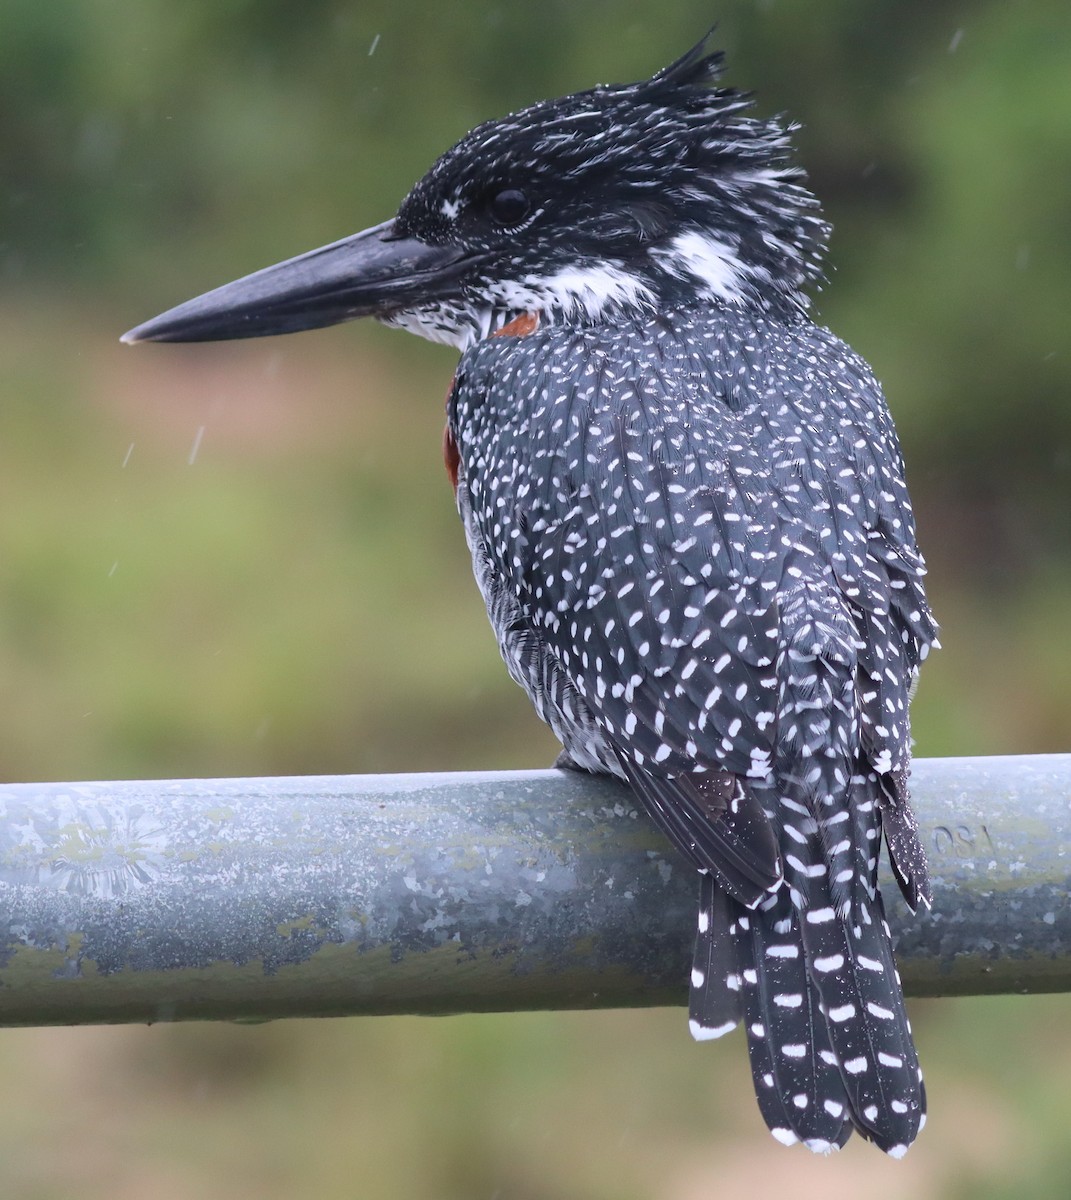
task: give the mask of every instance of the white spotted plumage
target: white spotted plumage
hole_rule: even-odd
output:
[[[785,320],[730,307],[694,306],[577,327],[550,324],[523,338],[491,338],[462,358],[448,409],[461,460],[458,496],[480,581],[508,667],[561,739],[571,763],[627,778],[672,839],[706,873],[692,980],[691,1031],[702,1041],[746,1021],[760,1104],[770,1126],[821,1151],[841,1145],[855,1124],[887,1150],[909,1143],[922,1118],[923,1094],[875,882],[879,833],[883,822],[910,899],[925,898],[925,869],[902,789],[910,755],[906,704],[923,645],[933,637],[896,438],[879,390],[865,364],[830,334],[800,319]]]

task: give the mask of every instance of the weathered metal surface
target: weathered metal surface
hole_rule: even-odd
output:
[[[568,773],[544,772],[17,785],[0,786],[0,1025],[76,1023],[645,1005],[683,1002],[697,891],[695,878],[617,784]],[[906,989],[915,995],[1071,989],[1071,906],[1068,901],[1071,756],[920,761],[912,786],[935,879],[935,911],[911,917],[889,879],[884,884]]]

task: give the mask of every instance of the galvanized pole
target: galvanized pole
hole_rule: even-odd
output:
[[[683,1003],[697,891],[694,874],[674,854],[620,785],[570,773],[541,772],[16,785],[0,786],[0,1024],[12,1025],[555,1008]],[[934,911],[910,916],[887,876],[884,884],[906,989],[916,995],[1071,989],[1071,755],[920,761],[911,782],[935,882]]]

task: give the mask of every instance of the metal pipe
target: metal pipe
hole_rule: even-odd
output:
[[[697,892],[696,880],[619,784],[559,771],[502,773],[0,785],[0,1026],[387,1013],[416,1013],[683,1003]],[[936,886],[933,913],[909,914],[889,877],[883,883],[905,986],[914,995],[1071,990],[1071,907],[1068,903],[1071,755],[919,761],[911,783]]]

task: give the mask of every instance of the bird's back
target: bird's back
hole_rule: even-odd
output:
[[[762,682],[772,680],[786,592],[820,588],[863,638],[861,670],[872,672],[879,695],[861,706],[869,755],[887,770],[907,763],[906,697],[921,653],[934,636],[897,439],[881,392],[866,364],[836,337],[804,320],[790,324],[706,308],[588,327],[543,327],[524,337],[495,337],[479,343],[461,359],[449,411],[472,522],[497,576],[608,728],[623,730],[636,701],[613,687],[635,666],[656,696],[662,676],[683,690],[660,736],[638,728],[628,749],[671,775],[696,765],[689,738],[729,771],[752,771],[756,747],[775,744]],[[724,694],[699,728],[705,700],[719,681]],[[742,740],[729,732],[736,719],[748,728]]]
[[[722,906],[706,891],[693,984],[693,1032],[710,1037],[748,1014],[746,976],[772,939],[799,946],[796,983],[769,977],[753,998],[750,1031],[771,1026],[780,996],[788,1057],[773,1055],[771,1102],[806,1108],[844,1091],[842,1061],[900,1062],[900,1081],[889,1091],[915,1127],[886,1130],[866,1082],[808,1125],[799,1112],[765,1114],[772,1126],[817,1145],[841,1143],[854,1122],[888,1147],[912,1140],[921,1109],[921,1087],[900,998],[890,1046],[880,1017],[854,1026],[844,1017],[861,993],[858,958],[870,963],[888,938],[874,885],[882,824],[911,903],[927,895],[925,868],[904,788],[910,757],[907,706],[918,663],[933,635],[897,440],[881,392],[866,364],[834,336],[811,324],[702,306],[604,325],[543,328],[482,341],[461,358],[448,414],[459,461],[459,499],[483,592],[507,663],[577,765],[625,777],[677,846],[745,911]],[[895,989],[891,956],[884,954],[879,992]],[[807,1084],[793,1054],[808,1045]],[[815,980],[814,960],[841,965]],[[853,950],[851,928],[862,923],[866,937]],[[842,1017],[840,1028],[821,1014],[826,1007]],[[833,916],[829,930],[806,915]]]

